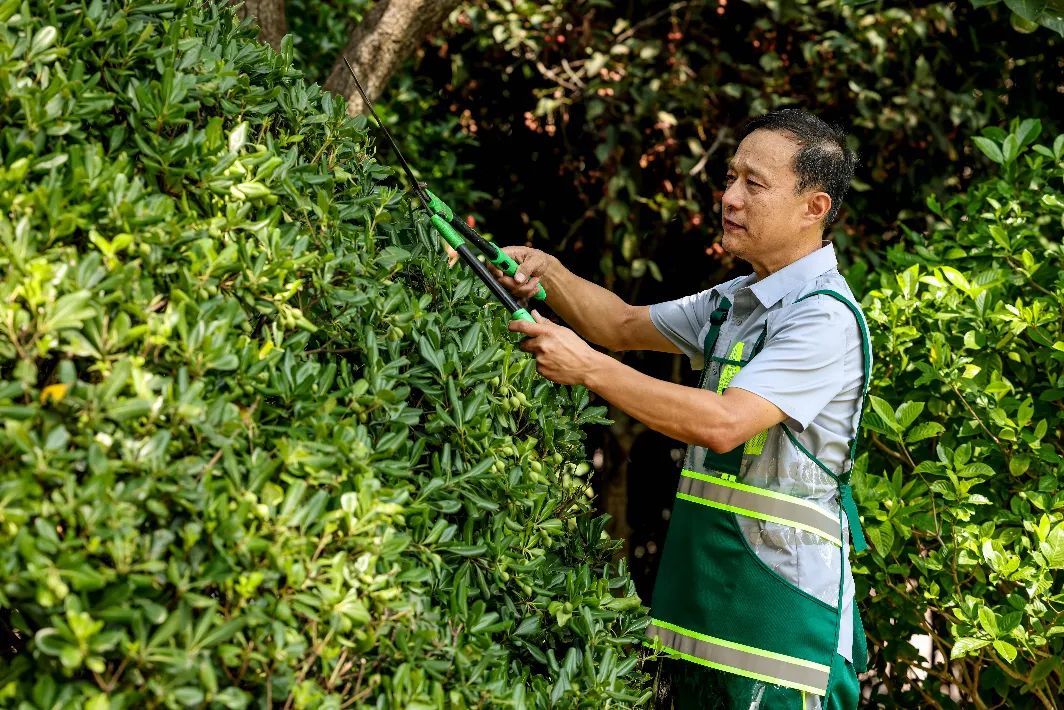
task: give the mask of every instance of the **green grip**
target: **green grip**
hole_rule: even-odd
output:
[[[454,216],[453,210],[432,192],[426,189],[425,191],[429,198],[429,204],[434,213],[443,217],[447,220],[451,220]]]
[[[453,249],[457,250],[461,246],[465,244],[464,240],[444,218],[437,214],[431,216],[432,222],[441,235]]]
[[[458,249],[457,245],[465,242],[449,222],[454,219],[454,213],[452,209],[431,191],[426,189],[424,193],[428,195],[430,207],[433,211],[432,221],[445,239],[453,248]],[[501,269],[507,275],[512,277],[518,269],[518,265],[515,261],[499,248],[476,235],[479,244],[484,245],[484,250],[494,250],[494,257],[489,256],[490,262]],[[540,284],[534,298],[545,301],[547,297],[544,287]]]
[[[517,310],[518,311],[513,312],[513,320],[522,320],[534,323],[536,322],[534,318],[527,310],[522,308]]]
[[[496,258],[491,262],[502,269],[506,275],[513,276],[518,269],[518,264],[504,252],[500,249],[496,248]],[[540,284],[537,291],[532,297],[545,301],[547,296],[544,287]]]

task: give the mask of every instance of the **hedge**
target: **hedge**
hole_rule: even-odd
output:
[[[858,593],[872,592],[863,603],[875,669],[870,685],[901,707],[955,707],[959,698],[962,707],[1055,708],[1064,693],[1064,594],[1064,491],[1064,136],[1042,134],[1040,121],[1029,119],[987,129],[972,141],[991,166],[964,191],[928,199],[929,228],[889,251],[886,269],[869,276],[865,306],[877,355],[870,411],[865,419],[867,448],[855,486],[874,553],[855,558]],[[923,636],[922,651],[913,643]]]
[[[375,160],[365,121],[346,117],[343,101],[305,82],[292,65],[291,44],[274,54],[222,4],[134,0],[58,3],[4,0],[0,4],[0,592],[0,703],[20,707],[618,707],[640,704],[648,696],[635,645],[647,620],[626,570],[610,563],[615,546],[591,511],[581,425],[602,420],[585,391],[540,380],[484,290],[463,271],[443,269],[436,239],[410,211],[391,170]]]

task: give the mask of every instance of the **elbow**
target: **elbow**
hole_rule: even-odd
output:
[[[725,413],[721,412],[718,416],[713,418],[712,424],[703,427],[698,433],[695,443],[717,454],[723,454],[731,451],[745,443],[741,438],[738,428]]]
[[[721,432],[711,432],[703,435],[697,444],[717,454],[722,454],[730,452],[742,443],[735,440],[734,437],[729,437]]]

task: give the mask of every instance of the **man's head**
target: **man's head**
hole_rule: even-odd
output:
[[[741,130],[739,147],[729,165],[727,187],[723,197],[724,249],[750,262],[758,272],[772,272],[794,260],[794,255],[819,245],[824,231],[835,219],[854,173],[855,155],[846,146],[844,133],[804,110],[784,109],[754,118]]]

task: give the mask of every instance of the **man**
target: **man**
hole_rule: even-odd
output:
[[[510,330],[528,335],[520,347],[536,356],[538,372],[557,383],[583,385],[648,426],[689,444],[654,593],[649,640],[667,656],[659,673],[658,706],[677,708],[854,708],[860,695],[856,672],[866,669],[864,634],[857,611],[848,557],[850,532],[858,552],[865,546],[848,482],[871,361],[867,330],[857,302],[837,268],[834,248],[823,240],[853,176],[855,160],[841,132],[803,110],[782,110],[753,119],[742,131],[722,199],[723,249],[751,264],[755,272],[685,298],[648,307],[630,306],[613,294],[570,273],[555,257],[525,247],[506,250],[521,266],[513,278],[495,275],[516,297],[528,298],[542,281],[551,307],[573,327],[572,331],[534,315],[536,323],[513,321]],[[697,388],[650,378],[593,349],[579,336],[612,350],[642,349],[686,354],[703,375]]]

